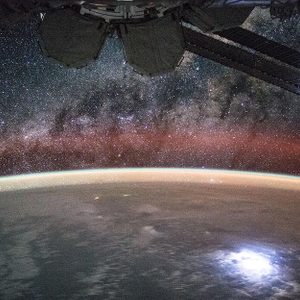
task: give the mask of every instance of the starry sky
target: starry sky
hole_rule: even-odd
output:
[[[7,175],[60,170],[115,167],[177,167],[214,168],[270,172],[300,175],[300,100],[297,96],[239,72],[186,52],[182,63],[174,72],[150,78],[135,73],[125,60],[121,41],[115,35],[108,38],[99,58],[83,69],[68,69],[42,55],[38,40],[39,17],[35,16],[28,20],[0,31],[0,175]],[[300,33],[299,18],[281,23],[277,21],[265,21],[263,13],[255,11],[244,26],[299,50]]]

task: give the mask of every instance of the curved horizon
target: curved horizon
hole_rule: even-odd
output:
[[[252,187],[250,186],[278,189],[286,189],[300,191],[300,176],[295,176],[271,173],[249,172],[234,170],[200,169],[179,168],[117,168],[113,169],[94,169],[50,172],[28,174],[0,177],[0,192],[16,191],[32,189],[58,187],[68,187],[66,186],[118,183],[132,183],[159,182],[163,183],[174,182],[193,183],[213,185],[226,185]]]

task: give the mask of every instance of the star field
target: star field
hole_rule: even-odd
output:
[[[126,64],[121,42],[116,36],[109,37],[98,59],[83,69],[68,69],[42,55],[38,41],[39,18],[35,17],[27,23],[22,23],[0,32],[0,173],[4,175],[56,170],[111,167],[178,167],[219,168],[300,174],[300,102],[299,97],[243,74],[186,52],[181,64],[174,72],[151,78],[138,75]],[[285,36],[286,27],[273,23],[259,29],[268,33],[274,25],[275,38]],[[255,27],[255,14],[249,26]],[[293,48],[298,45],[293,41]]]

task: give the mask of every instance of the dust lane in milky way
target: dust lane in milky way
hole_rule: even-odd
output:
[[[15,174],[33,172],[91,168],[130,167],[182,167],[215,168],[284,173],[300,175],[300,138],[283,132],[274,134],[266,132],[255,132],[251,134],[247,131],[240,128],[229,130],[220,130],[212,132],[206,131],[189,131],[189,133],[169,132],[150,132],[139,130],[132,132],[117,132],[113,130],[104,134],[96,130],[87,132],[73,133],[43,137],[43,139],[24,138],[15,136],[7,140],[0,142],[0,171],[1,175]]]

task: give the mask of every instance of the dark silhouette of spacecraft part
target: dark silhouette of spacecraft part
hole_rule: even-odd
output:
[[[4,17],[3,7],[8,11],[30,11],[30,7],[34,7],[41,15],[40,38],[41,46],[45,54],[68,67],[83,67],[97,58],[102,49],[108,34],[116,32],[122,40],[127,61],[139,74],[151,76],[168,72],[175,69],[181,61],[186,50],[224,65],[238,70],[294,93],[300,94],[300,52],[241,27],[256,6],[261,6],[269,9],[272,16],[282,20],[298,15],[300,11],[300,0],[201,0],[158,0],[154,1],[136,0],[129,1],[101,0],[80,1],[70,0],[24,0],[22,5],[19,0],[15,0],[7,4],[0,4],[0,22]],[[33,1],[32,6],[23,3]]]

